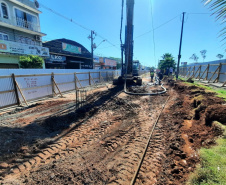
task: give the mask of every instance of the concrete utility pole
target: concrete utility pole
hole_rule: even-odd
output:
[[[178,60],[177,69],[176,79],[178,79],[179,71],[180,62],[181,56],[181,50],[182,44],[183,32],[184,22],[184,18],[185,12],[183,12],[182,24],[181,33],[180,43],[179,50]]]
[[[91,39],[91,56],[92,60],[91,65],[93,70],[93,61],[94,55],[93,57],[94,50],[94,46],[93,41],[95,38],[94,37],[95,33],[92,29],[91,32],[91,36],[88,37],[88,39]]]

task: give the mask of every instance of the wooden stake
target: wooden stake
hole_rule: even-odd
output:
[[[53,77],[53,82],[54,84],[57,88],[61,96],[62,98],[63,96],[56,82],[55,83],[55,79]]]
[[[16,84],[16,85],[18,89],[19,90],[21,95],[24,100],[24,101],[28,107],[28,104],[19,86],[17,82],[15,80]]]
[[[99,76],[101,77],[103,82],[104,82],[104,77],[103,79],[102,75]]]
[[[90,76],[90,77],[93,82],[95,86],[96,84],[93,79],[91,75]]]
[[[208,63],[207,69],[207,73],[205,79],[206,81],[208,78],[209,69],[210,65]]]
[[[219,69],[217,77],[214,81],[215,83],[215,81],[218,82],[219,82],[220,74],[222,66],[222,63],[219,64]]]
[[[18,106],[22,105],[21,104],[19,97],[19,96],[16,84],[15,74],[13,72],[12,77],[14,88],[15,93]]]
[[[77,81],[79,84],[82,89],[83,87],[80,82],[76,74],[75,75],[75,76],[77,80]]]
[[[56,95],[55,90],[54,81],[53,83],[54,77],[54,73],[52,71],[51,75],[51,79],[52,91],[52,96],[54,97]]]
[[[200,78],[201,71],[201,67],[202,67],[200,64],[199,73],[197,77]]]
[[[187,73],[185,77],[188,77],[190,75],[190,71],[191,67],[189,67],[188,71],[188,75]]]
[[[209,83],[219,68],[221,66],[219,65],[217,69],[215,71],[211,77],[208,82]]]
[[[225,81],[222,86],[223,88],[225,84],[226,86],[226,81]]]
[[[202,75],[201,76],[200,78],[199,76],[199,81],[201,79],[207,70],[208,67],[206,67],[206,68]]]
[[[195,76],[200,69],[201,67],[200,65],[199,67],[195,73],[194,72],[191,78],[195,78]],[[195,72],[195,68],[194,66],[194,70]]]
[[[76,73],[74,73],[75,86],[75,90],[77,90],[78,89],[77,84]]]

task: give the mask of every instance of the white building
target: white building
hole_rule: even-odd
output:
[[[48,48],[42,47],[42,36],[45,36],[47,34],[42,33],[40,29],[40,25],[39,14],[42,13],[38,10],[39,6],[38,2],[35,0],[0,0],[0,68],[19,68],[18,61],[19,63],[19,56],[24,55],[36,55],[44,57],[49,56],[49,52]]]

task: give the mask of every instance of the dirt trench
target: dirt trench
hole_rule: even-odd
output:
[[[0,140],[4,146],[0,150],[0,183],[5,184],[123,184],[129,184],[134,174],[143,152],[152,127],[166,99],[170,96],[169,102],[165,108],[152,138],[143,164],[135,184],[184,184],[199,161],[198,150],[201,146],[211,146],[214,142],[214,137],[220,135],[210,126],[213,120],[222,121],[221,117],[211,113],[213,111],[220,113],[225,111],[225,104],[221,99],[217,98],[201,89],[194,87],[188,87],[178,82],[172,87],[168,87],[169,91],[165,94],[160,96],[130,96],[122,93],[122,87],[103,88],[89,94],[86,106],[75,112],[75,104],[72,100],[67,98],[55,101],[42,102],[24,110],[11,112],[0,117],[1,131]]]

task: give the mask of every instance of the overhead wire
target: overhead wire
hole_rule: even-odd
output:
[[[171,19],[162,24],[155,28],[140,35],[134,38],[136,39],[150,33],[158,29],[172,21],[180,16],[180,14]]]
[[[154,55],[155,65],[157,68],[156,61],[156,51],[155,38],[154,24],[153,13],[153,9],[152,0],[150,0],[151,8],[151,15],[152,23],[153,37],[153,45]]]
[[[67,20],[84,29],[88,31],[92,31],[92,29],[84,26],[85,25],[82,25],[76,22],[71,18],[69,18],[54,10],[46,6],[41,3],[40,2],[40,6],[49,11],[65,19],[66,20]],[[118,47],[116,47],[116,45],[109,41],[109,40],[98,33],[98,35],[96,32],[96,36],[98,36],[103,39],[107,42],[114,47],[120,50]]]

